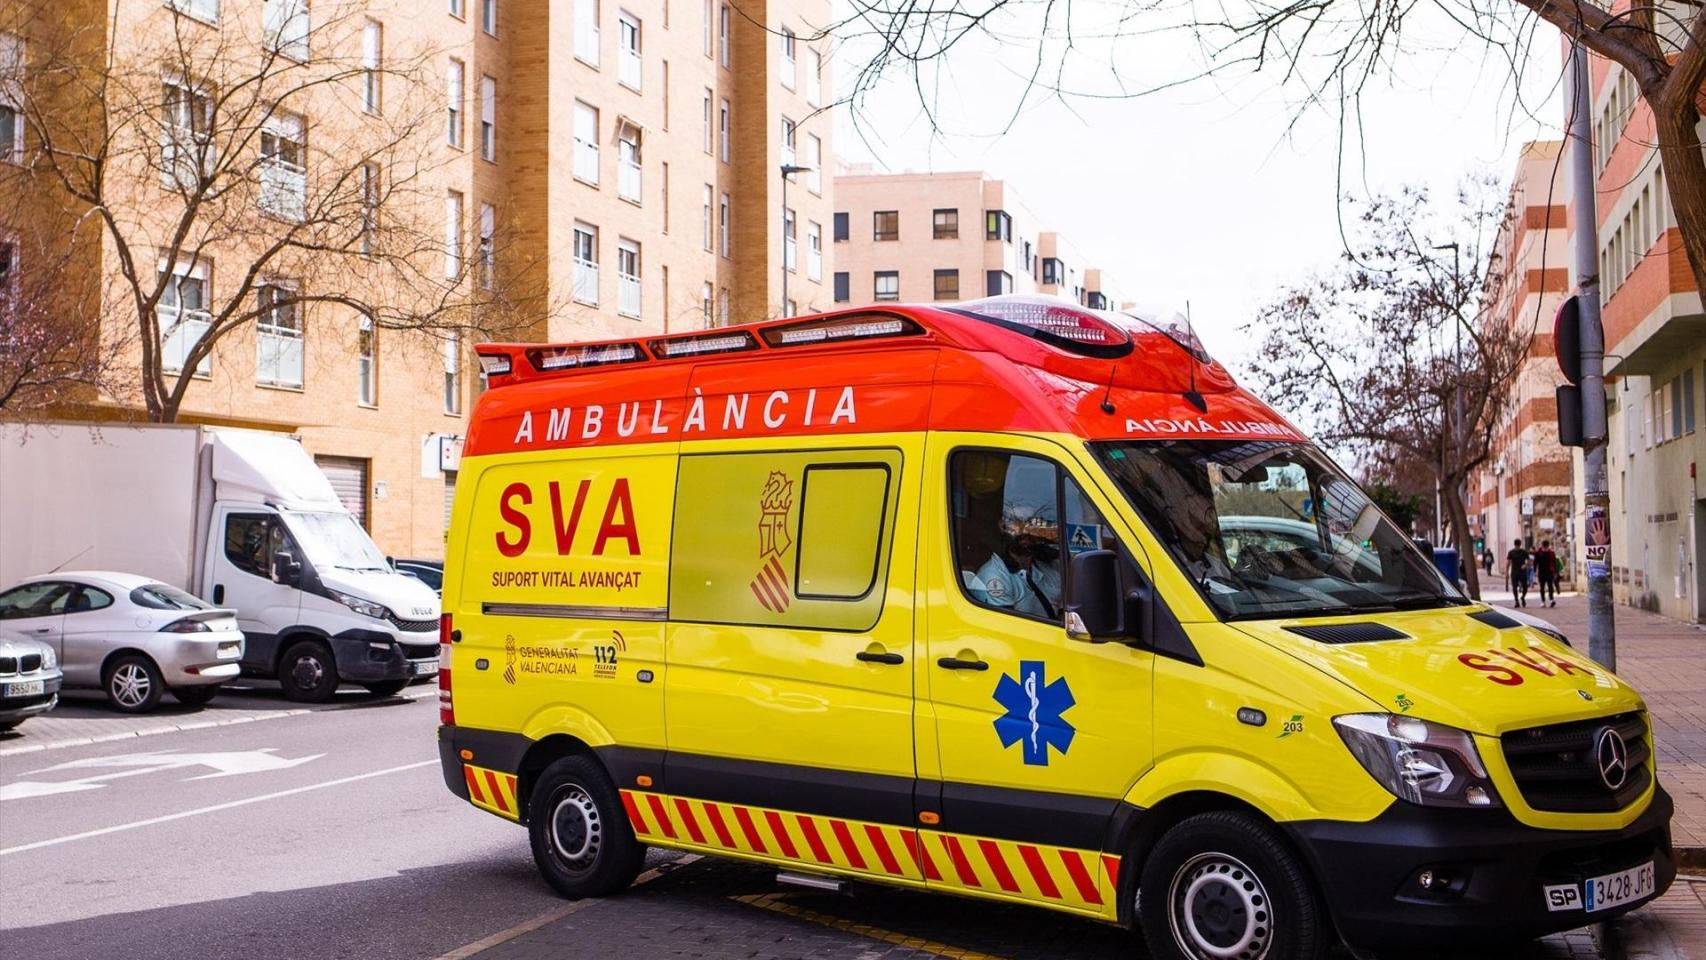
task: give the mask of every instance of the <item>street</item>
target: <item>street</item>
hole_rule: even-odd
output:
[[[0,924],[9,957],[239,957],[488,958],[643,956],[873,958],[877,957],[1126,958],[1142,955],[1136,940],[1121,930],[1028,908],[869,888],[848,897],[777,887],[773,872],[752,865],[653,852],[640,886],[621,897],[569,904],[553,895],[536,875],[523,830],[458,802],[444,789],[435,754],[433,687],[416,685],[400,697],[375,700],[352,693],[306,712],[266,688],[221,695],[216,726],[23,752],[30,730],[0,742]],[[1585,930],[1535,944],[1525,957],[1600,957]],[[96,701],[71,699],[60,723],[94,723],[110,715]]]

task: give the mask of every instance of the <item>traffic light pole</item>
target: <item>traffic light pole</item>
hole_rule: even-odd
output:
[[[1573,253],[1579,311],[1582,429],[1584,457],[1584,514],[1581,535],[1585,542],[1589,608],[1588,655],[1608,669],[1616,669],[1611,564],[1611,549],[1607,455],[1608,430],[1603,368],[1605,346],[1601,314],[1595,177],[1591,125],[1592,102],[1587,48],[1578,42],[1571,55],[1571,98],[1569,142],[1574,215]]]

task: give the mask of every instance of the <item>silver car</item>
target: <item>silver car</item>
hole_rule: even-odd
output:
[[[245,642],[233,610],[217,608],[177,588],[134,574],[91,571],[59,573],[29,578],[0,593],[0,639],[15,638],[42,642],[54,649],[62,666],[65,686],[102,689],[113,707],[128,713],[153,710],[167,691],[185,705],[200,706],[212,699],[220,683],[237,676]]]
[[[29,718],[50,711],[57,703],[62,677],[54,650],[45,644],[30,640],[0,638],[0,732],[9,731]]]

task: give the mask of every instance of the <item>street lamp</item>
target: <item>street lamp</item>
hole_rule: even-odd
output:
[[[788,226],[788,207],[787,194],[792,175],[802,172],[810,172],[814,169],[809,166],[786,163],[780,166],[782,185],[781,197],[782,201],[782,310],[785,315],[789,315],[789,267],[787,262]]]

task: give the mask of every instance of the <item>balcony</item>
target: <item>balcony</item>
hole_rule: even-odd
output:
[[[259,205],[265,212],[280,218],[298,222],[304,219],[306,210],[306,173],[302,168],[277,160],[263,160],[260,171],[260,184]]]
[[[621,84],[629,88],[637,91],[641,89],[643,72],[642,59],[639,53],[634,50],[625,48],[620,51],[618,69],[618,79]]]
[[[300,332],[286,328],[274,328],[264,323],[257,326],[257,380],[264,384],[297,388],[303,387],[303,343]]]
[[[572,296],[575,301],[584,304],[596,306],[598,302],[599,268],[598,263],[577,258],[576,262]]]
[[[184,311],[162,308],[157,311],[157,320],[162,340],[161,350],[163,371],[175,373],[181,372],[189,353],[210,328],[210,314],[204,311]],[[210,372],[210,358],[204,356],[194,371],[196,375],[207,376]]]
[[[623,199],[636,203],[640,203],[642,198],[642,169],[639,164],[628,160],[624,160],[619,163],[618,190],[619,196]]]
[[[641,285],[639,277],[624,274],[619,276],[618,291],[618,314],[625,317],[638,318],[641,314]]]

